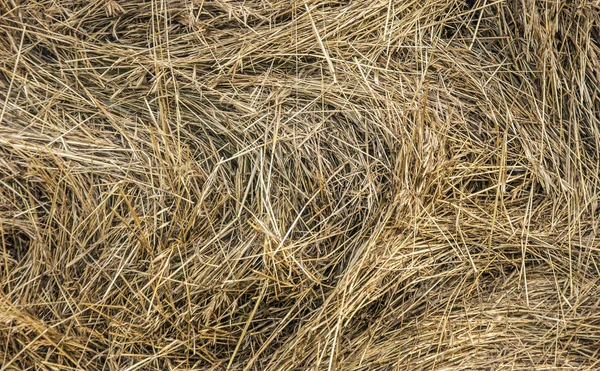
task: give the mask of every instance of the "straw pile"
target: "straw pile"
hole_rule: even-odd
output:
[[[0,0],[0,370],[403,370],[600,369],[600,89],[600,0],[466,0],[151,0]]]

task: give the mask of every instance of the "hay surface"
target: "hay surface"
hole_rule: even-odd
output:
[[[598,200],[600,191],[600,1],[468,0],[347,1],[337,0],[0,0],[0,370],[403,370],[600,369],[600,249]]]

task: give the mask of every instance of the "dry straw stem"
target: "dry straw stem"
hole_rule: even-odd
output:
[[[0,0],[0,370],[531,370],[600,368],[600,249],[598,200],[600,189],[600,2],[591,0],[351,0]]]

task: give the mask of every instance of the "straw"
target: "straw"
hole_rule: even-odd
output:
[[[0,370],[502,370],[595,369],[600,367],[600,249],[598,200],[600,185],[600,1],[433,0],[409,1],[159,0],[37,1],[1,0],[0,15]]]

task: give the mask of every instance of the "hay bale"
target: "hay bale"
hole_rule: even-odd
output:
[[[598,1],[473,0],[377,1],[197,0],[5,0],[0,2],[0,370],[356,370],[587,369],[599,367],[600,332],[599,271],[600,119],[600,5]]]

